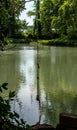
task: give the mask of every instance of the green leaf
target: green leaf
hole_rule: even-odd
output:
[[[9,84],[7,83],[3,83],[1,87],[5,89],[6,91],[7,89],[7,87],[5,87]]]
[[[27,15],[30,17],[35,15],[35,12],[33,11],[29,11],[28,10]]]
[[[2,93],[3,92],[0,86],[0,92]]]
[[[9,98],[12,99],[15,95],[15,91],[11,92],[10,90],[9,94]]]
[[[25,125],[25,121],[22,119],[20,119],[22,124]]]
[[[4,101],[2,97],[0,95],[0,102],[3,102]]]
[[[20,124],[19,120],[15,119],[16,123],[19,125]]]
[[[32,130],[32,127],[30,125],[26,124],[26,129],[28,130]]]
[[[14,116],[17,118],[19,118],[18,112],[17,114],[14,110]]]

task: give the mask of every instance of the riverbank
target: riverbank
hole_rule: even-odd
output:
[[[66,46],[72,47],[76,47],[77,45],[77,40],[71,40],[58,38],[58,39],[44,40],[39,40],[39,43],[42,45],[55,46],[68,47]]]
[[[16,44],[8,44],[6,45],[2,46],[4,47],[0,46],[0,50],[3,51],[15,48],[16,46]]]
[[[39,46],[40,45],[55,46],[59,47],[57,46],[66,47],[77,47],[77,40],[73,39],[62,38],[48,39],[49,40],[46,39],[42,40],[44,39],[40,39],[26,38],[22,39],[18,38],[18,39],[11,38],[7,38],[6,41],[8,43],[7,48],[8,46],[8,45],[13,44],[23,44],[36,46],[38,42]]]

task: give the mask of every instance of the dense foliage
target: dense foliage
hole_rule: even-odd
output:
[[[34,8],[34,13],[31,13],[31,15],[34,15],[35,13],[35,17],[34,28],[36,30],[36,34],[39,35],[39,29],[41,29],[40,32],[41,32],[40,34],[46,38],[54,38],[54,34],[57,37],[62,37],[66,36],[70,39],[77,39],[77,0],[36,0]]]
[[[4,37],[8,36],[9,37],[14,37],[16,32],[17,32],[20,27],[21,29],[21,23],[19,26],[18,22],[19,24],[19,16],[21,12],[25,9],[25,0],[20,1],[22,0],[1,0],[0,3],[0,40],[2,37],[1,36],[3,33]]]
[[[41,5],[41,9],[42,11],[41,16],[41,20],[43,24],[42,28],[42,32],[47,34],[49,31],[49,34],[53,35],[50,33],[54,31],[59,34],[61,35],[59,36],[65,36],[63,35],[70,37],[68,38],[73,38],[74,35],[74,38],[77,38],[77,33],[76,35],[77,31],[77,1],[75,0],[52,0],[46,1],[48,0],[41,0],[43,1]]]
[[[26,18],[24,21],[21,21],[19,18],[20,14],[25,8],[25,3],[28,2],[34,1],[34,9],[33,11],[29,11],[28,14],[30,16],[34,15],[34,23],[33,27],[35,27],[30,29],[32,29],[30,33],[30,31],[27,31],[30,37],[27,38],[36,38],[47,39],[60,38],[64,38],[77,40],[77,0],[4,0],[6,1],[1,0],[0,3],[0,39],[1,41],[2,37],[3,34],[5,38],[6,37],[17,38],[22,37],[21,32],[24,32],[27,28]]]

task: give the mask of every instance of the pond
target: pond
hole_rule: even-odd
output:
[[[19,113],[20,117],[24,119],[28,124],[33,125],[37,123],[41,123],[40,124],[44,123],[51,124],[55,126],[56,126],[59,120],[59,113],[62,112],[77,114],[77,48],[73,48],[65,47],[64,48],[60,47],[49,47],[47,46],[39,47],[39,88],[37,88],[37,51],[36,47],[32,47],[23,45],[17,45],[14,49],[5,51],[0,51],[0,84],[5,83],[3,82],[8,82],[8,89],[9,90],[4,93],[5,99],[7,96],[9,91],[16,91],[16,96],[13,102],[11,102],[11,110]],[[40,96],[38,101],[36,97],[37,97],[38,91]]]

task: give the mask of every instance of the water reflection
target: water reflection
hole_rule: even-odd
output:
[[[25,53],[24,51],[20,53],[21,60],[20,65],[20,72],[22,75],[24,80],[22,80],[24,81],[20,83],[20,88],[17,94],[17,97],[22,104],[21,107],[23,107],[19,109],[21,109],[22,117],[26,122],[27,120],[29,124],[34,124],[38,122],[39,114],[39,106],[37,101],[36,100],[36,90],[37,92],[36,87],[36,62],[35,64],[36,58],[35,60],[36,56],[36,51],[33,51],[33,49],[31,50],[25,50]]]
[[[39,54],[39,61],[40,65],[39,74],[40,78],[39,80],[39,84],[40,100],[38,101],[36,100],[37,92],[37,58],[36,53],[37,55],[36,48],[34,47],[22,46],[18,46],[16,49],[2,52],[0,52],[0,83],[7,82],[9,83],[9,90],[16,90],[17,96],[16,94],[16,98],[11,104],[11,108],[12,112],[14,110],[20,114],[20,117],[24,119],[28,123],[32,125],[38,123],[48,123],[54,125],[56,125],[58,122],[59,113],[62,112],[67,112],[77,114],[77,104],[76,106],[77,98],[77,78],[76,80],[77,72],[77,52],[76,48],[63,48],[57,47],[59,48],[53,47],[40,47]],[[6,92],[3,96],[7,96],[8,92]]]
[[[41,95],[42,106],[43,112],[46,117],[44,121],[55,125],[58,121],[59,113],[62,112],[66,112],[73,113],[77,114],[77,105],[74,106],[73,105],[73,103],[77,103],[75,102],[75,98],[77,97],[77,81],[76,79],[77,69],[76,67],[77,63],[75,59],[77,57],[76,52],[76,48],[52,48],[50,49],[49,47],[48,56],[47,54],[42,56],[41,54],[40,59],[40,65],[41,63],[40,73]],[[43,101],[42,100],[42,91],[45,97]],[[53,49],[53,51],[51,50]],[[72,109],[72,105],[73,107]],[[75,108],[75,112],[74,110]]]

